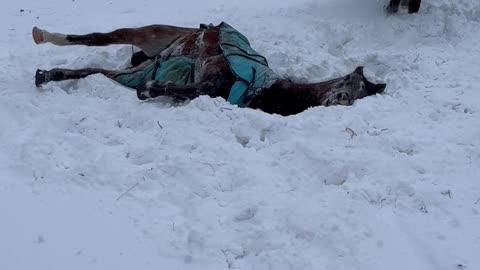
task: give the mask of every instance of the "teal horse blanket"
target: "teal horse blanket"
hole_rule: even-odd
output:
[[[205,29],[212,28],[218,28],[220,36],[220,44],[223,54],[229,65],[231,72],[235,75],[236,79],[230,90],[228,101],[240,107],[247,107],[250,103],[254,96],[258,95],[262,90],[271,86],[271,85],[280,78],[269,68],[266,58],[261,55],[252,48],[247,38],[238,31],[226,23],[222,22],[219,26],[207,25],[202,24],[200,27]],[[199,78],[195,72],[195,59],[184,56],[174,56],[167,59],[158,59],[140,71],[127,74],[121,74],[114,79],[123,85],[133,88],[135,88],[143,82],[147,80],[168,81],[181,85],[192,84],[198,82]]]

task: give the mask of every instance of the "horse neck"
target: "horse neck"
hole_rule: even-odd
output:
[[[282,79],[273,84],[272,86],[266,89],[252,101],[251,107],[260,109],[270,113],[275,113],[283,115],[289,115],[299,113],[311,107],[318,106],[324,101],[328,92],[331,88],[329,86],[332,82],[314,83],[297,83]]]

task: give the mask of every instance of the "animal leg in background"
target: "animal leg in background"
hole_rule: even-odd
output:
[[[393,13],[397,13],[399,9],[401,3],[403,8],[405,6],[403,5],[408,5],[408,10],[410,14],[418,12],[421,4],[421,0],[390,0],[390,1],[387,7],[386,6],[386,11],[391,14]]]
[[[386,8],[386,11],[389,13],[397,13],[398,11],[401,0],[391,0]]]
[[[409,0],[409,5],[408,10],[409,8],[409,13],[417,13],[419,10],[421,4],[421,0]]]

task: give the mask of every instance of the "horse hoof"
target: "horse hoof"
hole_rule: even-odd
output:
[[[398,11],[398,7],[393,6],[389,5],[385,6],[384,8],[386,12],[386,13],[391,14],[397,13]]]
[[[139,100],[146,100],[149,98],[149,94],[148,96],[147,91],[142,91],[139,89],[137,89],[137,96]]]
[[[44,70],[37,69],[35,76],[35,84],[38,88],[39,87],[44,83],[47,82],[47,72],[48,71]]]
[[[44,43],[43,30],[40,29],[36,27],[33,27],[32,31],[32,35],[33,39],[36,44],[40,44]]]
[[[146,100],[152,97],[150,95],[150,91],[147,87],[146,83],[143,83],[136,88],[137,96],[139,100]]]
[[[419,8],[421,7],[418,6],[410,6],[408,9],[408,13],[411,14],[417,13],[419,12]]]

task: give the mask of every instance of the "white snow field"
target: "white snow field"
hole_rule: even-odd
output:
[[[190,269],[211,270],[221,269],[432,270],[480,270],[480,0],[424,0],[420,14],[387,16],[382,9],[384,1],[374,0],[175,0],[3,0],[0,11],[0,270]],[[178,105],[165,98],[157,102],[140,102],[135,93],[99,75],[76,81],[51,83],[37,89],[32,81],[36,68],[126,67],[133,47],[129,46],[94,47],[34,45],[30,31],[34,25],[54,32],[77,33],[97,32],[156,23],[195,27],[200,23],[218,23],[226,21],[246,35],[257,50],[266,56],[275,72],[320,81],[348,73],[362,64],[369,79],[388,83],[385,94],[358,100],[353,106],[315,107],[295,116],[283,117],[229,105],[224,99],[203,97]]]

